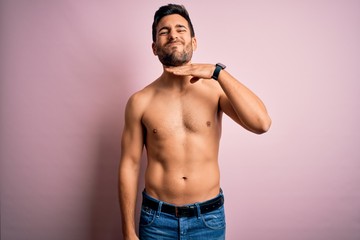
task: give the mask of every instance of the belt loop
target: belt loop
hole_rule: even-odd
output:
[[[224,202],[224,194],[222,189],[220,187],[220,193],[219,194],[222,198],[223,200],[222,201]]]
[[[158,208],[156,216],[158,219],[160,216],[160,215],[163,203],[162,201],[159,201]]]
[[[199,220],[201,216],[201,211],[199,203],[195,203],[197,210],[197,216]]]
[[[179,217],[179,210],[177,209],[180,209],[176,206],[174,207],[175,209],[175,215],[178,219]]]

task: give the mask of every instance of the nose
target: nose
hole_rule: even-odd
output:
[[[170,32],[168,36],[169,41],[176,41],[178,38],[177,32],[173,30],[171,31]]]

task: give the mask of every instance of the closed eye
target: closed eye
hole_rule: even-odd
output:
[[[177,27],[176,28],[178,32],[186,32],[187,30],[186,26],[179,24],[175,26]]]
[[[159,35],[163,35],[168,34],[170,30],[169,29],[168,27],[163,27],[158,31]]]

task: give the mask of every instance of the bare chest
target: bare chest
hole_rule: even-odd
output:
[[[146,129],[149,134],[155,134],[159,137],[165,138],[174,135],[178,136],[185,133],[193,133],[204,134],[218,128],[219,120],[218,105],[216,99],[211,98],[204,96],[185,96],[183,97],[155,97],[150,103],[143,116],[143,123]]]

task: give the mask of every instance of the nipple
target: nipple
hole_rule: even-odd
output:
[[[153,133],[156,134],[157,133],[157,129],[153,129]]]
[[[211,126],[211,122],[209,121],[206,122],[207,127],[210,127]]]

